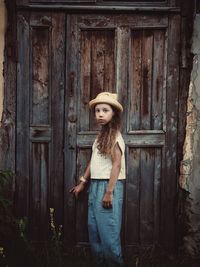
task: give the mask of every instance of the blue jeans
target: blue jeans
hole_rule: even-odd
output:
[[[124,181],[118,180],[115,186],[113,193],[113,201],[111,209],[106,209],[102,207],[102,200],[106,190],[108,182],[108,180],[103,180],[91,179],[89,191],[88,210],[88,225],[89,239],[91,247],[92,252],[98,262],[99,266],[103,266],[105,262],[109,266],[123,266],[123,262],[121,248],[121,242],[120,237],[122,218],[123,193],[124,189]]]

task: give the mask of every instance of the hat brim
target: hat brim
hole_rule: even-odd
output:
[[[101,99],[96,99],[96,98],[90,101],[89,104],[89,108],[91,108],[91,109],[95,107],[95,105],[103,103],[108,104],[114,107],[121,112],[123,112],[123,108],[121,104],[116,100],[115,99],[105,98],[101,97]]]

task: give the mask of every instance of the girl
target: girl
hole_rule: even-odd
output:
[[[101,127],[100,131],[93,144],[91,159],[84,174],[80,179],[80,183],[69,191],[73,193],[77,196],[85,187],[86,184],[90,178],[90,181],[88,207],[88,230],[91,249],[99,265],[102,266],[106,263],[110,266],[123,266],[121,247],[120,235],[122,216],[123,192],[125,173],[125,155],[124,157],[125,145],[120,130],[121,127],[120,114],[124,109],[117,99],[117,94],[113,94],[108,92],[102,92],[94,99],[89,102],[89,107],[94,110],[95,117],[97,122]]]

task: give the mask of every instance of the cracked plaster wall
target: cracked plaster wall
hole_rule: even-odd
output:
[[[193,62],[193,68],[191,74],[190,82],[189,93],[187,104],[187,117],[186,134],[185,141],[183,149],[183,160],[181,164],[180,176],[180,180],[179,180],[181,188],[187,191],[187,196],[185,202],[185,209],[184,211],[186,219],[185,224],[187,230],[184,237],[184,248],[190,255],[195,256],[199,256],[200,252],[200,14],[195,16],[194,24],[194,28],[192,44]]]

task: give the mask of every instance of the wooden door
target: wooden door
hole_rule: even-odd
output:
[[[67,189],[83,172],[91,153],[91,146],[96,133],[96,126],[94,122],[93,115],[88,109],[88,103],[90,99],[95,97],[98,92],[105,91],[118,92],[120,103],[124,106],[123,121],[123,134],[126,145],[127,176],[124,209],[123,234],[123,242],[126,247],[151,246],[162,243],[170,248],[174,242],[174,238],[176,179],[176,149],[178,86],[179,75],[178,68],[179,34],[179,16],[147,16],[126,14],[128,15],[68,15],[68,59],[69,59],[67,76],[70,90],[69,107],[67,114],[70,114],[67,127],[70,138],[68,145],[73,151],[69,162],[67,162],[66,187]],[[76,239],[76,245],[87,244],[87,198],[85,194],[79,201],[74,202],[69,194],[66,194],[65,209],[68,229],[75,229],[66,236],[72,241]],[[69,218],[68,210],[74,216]]]
[[[63,197],[64,193],[63,178],[63,151],[64,111],[65,57],[65,14],[19,12],[18,17],[17,33],[18,43],[17,87],[17,104],[16,169],[16,204],[19,216],[28,218],[32,238],[39,240],[47,238],[49,226],[49,207],[55,208],[55,219],[58,224],[63,224]]]
[[[48,236],[49,208],[55,208],[55,223],[64,225],[63,233],[66,243],[72,245],[84,245],[88,243],[87,228],[87,192],[77,200],[69,193],[69,189],[77,182],[78,177],[82,174],[91,154],[91,146],[97,130],[93,116],[88,108],[88,101],[101,91],[117,92],[124,108],[123,119],[123,134],[126,146],[127,175],[124,208],[123,233],[123,242],[126,247],[153,245],[162,243],[169,247],[174,243],[175,231],[176,161],[178,89],[179,77],[178,63],[179,49],[179,15],[155,15],[120,14],[71,15],[59,12],[35,12],[19,11],[18,16],[18,54],[17,87],[16,182],[16,204],[19,216],[28,216],[32,235],[36,239],[43,239]]]

